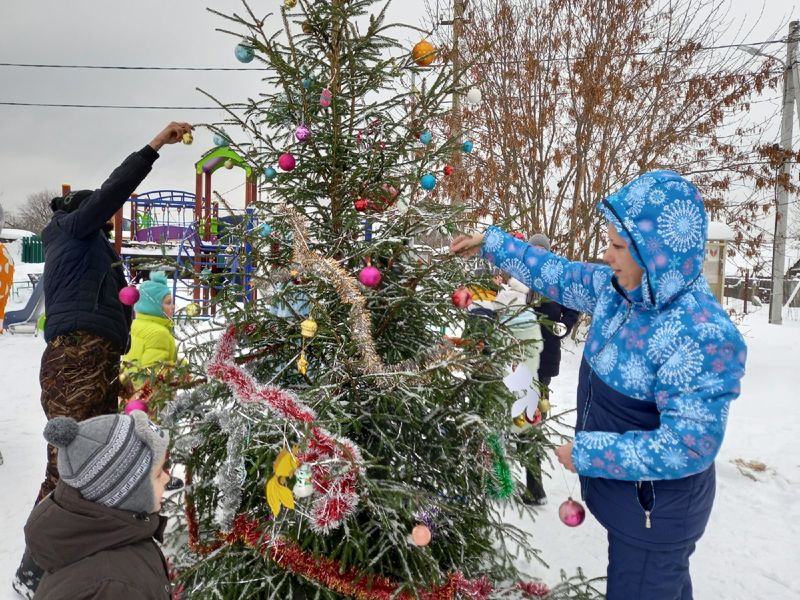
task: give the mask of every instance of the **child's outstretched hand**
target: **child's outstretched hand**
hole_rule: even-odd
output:
[[[184,122],[170,122],[163,130],[157,134],[149,144],[151,148],[157,151],[163,146],[169,144],[174,144],[180,142],[185,134],[191,132],[193,128],[191,124]]]
[[[478,253],[483,242],[484,234],[477,233],[469,235],[463,233],[452,240],[449,249],[450,253],[463,256],[470,256]]]

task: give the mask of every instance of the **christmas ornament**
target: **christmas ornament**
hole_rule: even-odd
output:
[[[295,136],[298,141],[303,142],[308,140],[311,136],[311,132],[309,128],[303,124],[301,124],[296,128],[295,132]]]
[[[186,306],[185,311],[188,316],[193,317],[197,316],[200,312],[200,306],[196,303],[192,302]]]
[[[307,91],[312,86],[313,82],[312,78],[306,77],[301,80],[302,87],[303,86]]]
[[[317,323],[312,319],[307,319],[301,322],[301,333],[302,337],[307,338],[313,338],[316,334],[318,327]]]
[[[314,488],[312,482],[312,474],[310,466],[307,464],[302,464],[295,473],[295,484],[292,489],[293,495],[297,498],[305,498],[312,495],[314,491]]]
[[[525,240],[525,236],[523,233],[519,232],[512,232],[511,235],[517,239],[523,240],[524,241]]]
[[[559,337],[564,337],[567,333],[567,328],[565,324],[560,322],[557,322],[553,324],[552,330],[555,335]]]
[[[254,57],[254,51],[252,47],[248,44],[241,43],[236,46],[235,51],[235,55],[237,59],[242,63],[248,63],[252,61]]]
[[[542,397],[538,403],[538,409],[542,415],[546,415],[550,413],[551,407],[549,400],[545,397]]]
[[[268,481],[265,487],[265,494],[269,505],[274,517],[277,517],[284,506],[293,511],[295,506],[293,494],[285,484],[287,478],[292,477],[298,465],[297,460],[293,453],[287,449],[281,449],[273,464],[273,475]]]
[[[270,180],[277,176],[277,171],[272,167],[266,167],[263,171],[264,175],[267,180]]]
[[[577,527],[584,522],[586,514],[583,505],[570,497],[559,506],[559,518],[564,524],[570,527]]]
[[[226,159],[224,163],[224,167],[229,170],[233,168],[234,167],[234,163],[232,159],[228,158],[230,159]]]
[[[422,144],[427,145],[431,143],[433,137],[431,132],[427,130],[423,132],[419,135],[419,140]]]
[[[426,40],[422,40],[415,45],[412,50],[412,57],[416,64],[420,66],[428,66],[433,63],[436,58],[436,49],[431,43]]]
[[[473,105],[479,105],[482,99],[482,94],[480,89],[476,87],[471,87],[468,91],[466,95],[466,101]]]
[[[191,132],[187,132],[182,135],[182,143],[186,145],[191,145],[193,141],[193,136]]]
[[[148,412],[148,407],[147,403],[137,399],[135,399],[127,402],[124,409],[124,414],[128,415],[135,410],[139,410],[146,413]]]
[[[278,160],[278,166],[283,170],[289,172],[293,170],[296,165],[296,161],[294,157],[291,153],[285,153],[281,154]]]
[[[462,147],[463,152],[467,153],[471,153],[473,150],[474,145],[472,141],[467,140],[463,142]]]
[[[332,92],[327,88],[322,90],[320,97],[320,105],[324,108],[330,107],[332,100]]]
[[[413,542],[418,546],[422,547],[426,546],[430,543],[432,535],[430,529],[426,525],[422,524],[417,524],[412,530],[411,537]]]
[[[211,276],[212,272],[210,268],[206,267],[201,270],[200,275],[202,278],[207,279]]]
[[[504,449],[497,434],[491,434],[485,439],[490,452],[492,472],[492,477],[487,478],[486,486],[488,494],[492,497],[498,499],[507,499],[513,495],[516,487],[508,462],[506,461]]]
[[[308,34],[312,34],[314,30],[311,22],[307,20],[306,20],[302,22],[301,27],[303,33]]]
[[[454,169],[451,165],[447,164],[446,166],[445,164],[443,171],[445,176],[449,176],[453,174],[454,170]]]
[[[297,362],[297,369],[299,374],[306,376],[309,364],[305,354],[304,350],[301,350],[301,352]]]
[[[429,191],[434,189],[437,183],[436,178],[433,174],[428,173],[422,176],[420,183],[422,188]]]
[[[367,287],[374,288],[378,286],[381,280],[381,275],[380,270],[370,265],[361,270],[358,276],[360,282]]]
[[[290,10],[295,8],[297,4],[297,0],[284,0],[284,6],[286,9],[290,9]]]
[[[260,225],[259,230],[260,235],[265,238],[269,237],[273,230],[271,226],[267,223],[264,223]]]
[[[462,286],[455,290],[452,295],[451,298],[453,305],[459,308],[464,309],[468,307],[472,302],[472,294],[467,287]]]
[[[129,285],[121,289],[119,293],[119,298],[123,305],[132,306],[140,299],[140,294],[137,288],[133,285]]]
[[[360,198],[354,201],[354,207],[357,211],[362,212],[366,211],[370,203],[368,199],[364,198]]]
[[[213,144],[217,147],[224,147],[229,145],[230,141],[226,136],[219,133],[216,133],[213,138]]]

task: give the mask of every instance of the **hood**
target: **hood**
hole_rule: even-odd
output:
[[[597,208],[627,242],[634,260],[644,269],[641,291],[643,304],[660,308],[685,291],[702,275],[706,243],[708,220],[700,193],[692,183],[672,171],[653,171],[640,176],[600,203]]]
[[[56,571],[98,552],[128,545],[153,538],[160,539],[167,520],[156,513],[145,516],[128,511],[109,508],[83,499],[77,490],[59,482],[54,492],[35,507],[25,526],[26,543],[35,562],[46,571]]]

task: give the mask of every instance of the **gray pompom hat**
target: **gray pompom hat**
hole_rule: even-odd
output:
[[[541,233],[535,233],[529,240],[529,244],[532,245],[541,247],[546,250],[550,252],[551,244],[549,238],[545,234]]]
[[[128,415],[117,414],[100,416],[78,422],[69,417],[56,417],[48,422],[44,431],[44,438],[58,449],[57,465],[60,477],[66,484],[78,490],[84,499],[114,508],[136,512],[153,513],[158,511],[152,481],[164,462],[169,444],[169,433],[152,422],[143,411],[134,410]]]

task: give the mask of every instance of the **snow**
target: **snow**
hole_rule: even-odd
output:
[[[765,307],[745,317],[741,327],[749,346],[749,359],[741,396],[732,406],[726,439],[716,463],[718,482],[716,504],[705,536],[701,539],[691,564],[696,597],[741,600],[756,598],[800,598],[800,581],[792,574],[797,555],[796,541],[800,536],[800,511],[795,492],[800,482],[796,435],[800,421],[800,406],[795,395],[800,388],[800,370],[797,363],[800,322],[786,318],[784,326],[768,325]],[[0,529],[3,541],[0,551],[0,600],[19,600],[9,585],[23,550],[23,527],[44,473],[45,444],[41,434],[45,421],[39,402],[38,370],[40,357],[45,345],[40,336],[0,334],[0,363],[3,367],[3,409],[0,418],[0,449],[6,462],[0,468],[0,489],[5,493],[0,506]],[[562,471],[556,464],[549,467],[550,479],[544,479],[550,502],[536,509],[536,522],[509,509],[506,516],[530,532],[532,545],[540,549],[542,558],[551,566],[549,570],[537,564],[521,566],[550,583],[558,582],[560,568],[573,575],[580,566],[589,578],[604,575],[607,549],[604,531],[590,515],[582,526],[570,529],[558,522],[557,506],[571,494],[578,498],[577,476]],[[581,346],[567,340],[560,376],[553,380],[553,411],[573,410]],[[735,459],[765,468],[761,471],[735,466]],[[17,263],[21,271],[36,267]],[[23,297],[10,309],[25,301]]]

